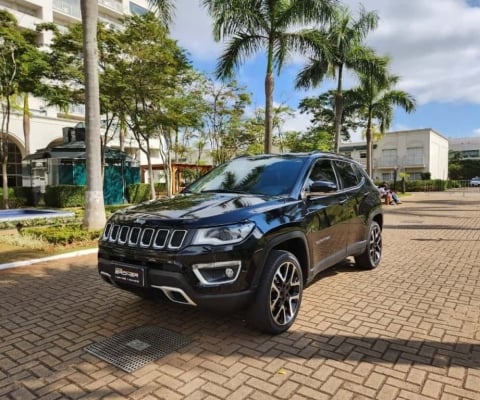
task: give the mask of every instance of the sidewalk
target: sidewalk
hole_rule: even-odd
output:
[[[299,317],[289,332],[278,336],[262,335],[246,326],[242,313],[231,315],[217,315],[163,303],[148,302],[105,284],[97,275],[95,254],[40,262],[30,266],[0,270],[0,399],[256,399],[402,399],[407,400],[418,399],[480,399],[480,193],[424,193],[402,198],[403,205],[385,207],[384,252],[381,265],[374,271],[357,270],[348,262],[326,271],[320,279],[306,289]],[[127,329],[153,324],[189,337],[190,344],[131,373],[127,373],[87,353],[84,347]]]

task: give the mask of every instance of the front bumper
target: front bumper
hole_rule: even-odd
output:
[[[122,289],[129,291],[164,295],[173,302],[221,311],[228,311],[242,308],[252,301],[255,291],[254,285],[256,274],[260,272],[257,268],[259,252],[254,251],[251,245],[245,244],[240,248],[229,247],[221,250],[198,246],[186,248],[176,253],[162,252],[155,250],[124,248],[120,246],[100,243],[98,261],[98,271],[101,277],[107,282]],[[236,262],[241,264],[240,271],[233,282],[205,285],[194,272],[194,265],[211,263],[228,264],[228,261]]]

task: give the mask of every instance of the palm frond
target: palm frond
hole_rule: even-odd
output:
[[[231,39],[226,45],[226,49],[219,59],[216,69],[216,74],[219,79],[227,79],[232,77],[235,70],[248,57],[261,49],[266,39],[262,36],[253,36],[245,34],[238,34]]]

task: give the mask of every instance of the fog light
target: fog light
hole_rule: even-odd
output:
[[[192,269],[202,286],[209,286],[233,283],[239,276],[241,268],[241,261],[235,260],[237,261],[212,262],[214,263],[196,264],[192,265]]]

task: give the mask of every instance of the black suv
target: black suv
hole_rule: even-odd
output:
[[[274,154],[240,157],[217,167],[190,185],[175,198],[151,201],[116,212],[108,221],[99,243],[98,267],[100,275],[106,282],[145,297],[163,293],[171,302],[226,311],[247,307],[248,321],[262,331],[275,334],[287,330],[293,323],[299,311],[303,289],[318,273],[350,256],[354,256],[359,268],[377,268],[381,258],[383,217],[379,192],[361,166],[349,159],[333,154],[315,152],[306,154]]]

